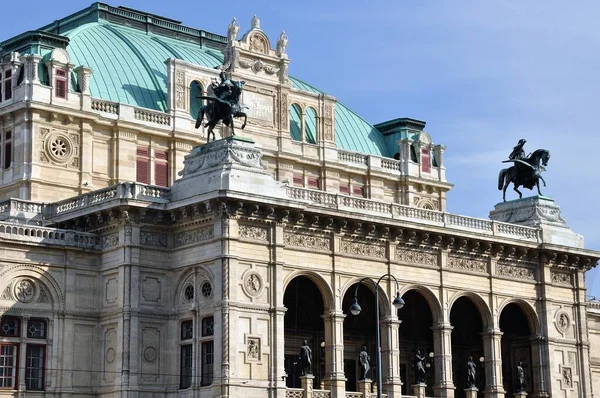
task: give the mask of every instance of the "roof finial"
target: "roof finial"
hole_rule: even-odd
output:
[[[260,21],[256,15],[254,15],[251,21],[251,28],[254,29],[260,29]]]

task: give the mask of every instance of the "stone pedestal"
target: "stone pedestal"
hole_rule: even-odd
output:
[[[314,376],[312,375],[308,375],[304,376],[301,376],[300,379],[301,383],[301,387],[304,391],[304,398],[312,398],[313,396],[313,388]]]
[[[464,389],[466,398],[477,398],[478,392],[478,388],[476,387],[470,387],[472,388],[468,388]]]
[[[543,243],[569,246],[579,248],[583,248],[583,237],[573,232],[566,224],[565,220],[561,217],[560,208],[551,198],[540,196],[534,196],[521,199],[499,203],[495,207],[490,213],[491,220],[527,226],[541,228]]]
[[[364,398],[365,397],[370,397],[371,393],[372,384],[372,380],[370,379],[366,379],[358,381],[358,392],[362,393]]]
[[[413,384],[412,387],[413,395],[417,398],[425,398],[426,390],[426,384],[424,383],[419,383],[417,384]]]
[[[527,395],[528,394],[524,391],[520,392],[518,392],[513,394],[514,398],[525,398]]]
[[[234,136],[218,140],[193,148],[190,154],[184,157],[184,169],[178,173],[182,177],[175,181],[171,189],[171,201],[175,202],[216,191],[227,190],[241,192],[270,197],[286,198],[286,185],[275,180],[267,172],[262,162],[262,150],[251,140]]]

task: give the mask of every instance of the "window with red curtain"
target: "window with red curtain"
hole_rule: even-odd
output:
[[[340,187],[339,189],[341,194],[346,194],[347,196],[350,192],[350,187],[348,183],[344,183],[342,182],[340,183]]]
[[[425,172],[429,173],[431,169],[430,155],[430,151],[429,148],[422,148],[421,151],[421,167],[423,172]]]
[[[168,186],[168,152],[163,150],[155,150],[155,162],[154,166],[155,170],[155,185],[166,187]]]
[[[293,178],[293,185],[302,187],[304,184],[303,178],[303,174],[299,173],[294,173]]]
[[[4,99],[7,100],[12,98],[12,71],[9,69],[4,72]]]
[[[137,146],[136,167],[136,181],[141,183],[148,184],[150,183],[150,165],[149,148],[145,147]]]
[[[58,98],[67,98],[67,73],[65,69],[56,68],[55,73],[55,96]]]
[[[364,197],[364,187],[360,185],[354,185],[352,188],[352,194],[353,196],[357,196]]]
[[[307,180],[307,184],[309,188],[315,189],[319,189],[319,178],[317,177],[308,177]]]

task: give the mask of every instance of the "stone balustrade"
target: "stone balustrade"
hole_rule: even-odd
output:
[[[97,235],[92,233],[80,232],[69,230],[27,225],[5,222],[0,222],[0,239],[7,240],[29,242],[40,244],[44,244],[92,249],[98,249],[99,240]]]

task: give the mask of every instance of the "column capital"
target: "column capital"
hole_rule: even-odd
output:
[[[380,319],[380,325],[399,325],[403,322],[395,315],[386,315]]]
[[[451,332],[454,328],[450,323],[442,322],[441,323],[435,324],[430,328],[434,331],[443,331],[441,332],[447,331]]]
[[[501,337],[504,333],[498,328],[491,328],[480,333],[481,336],[486,337],[490,336],[493,337]]]
[[[321,315],[322,319],[327,320],[334,320],[334,321],[339,319],[343,320],[346,316],[347,315],[342,312],[344,311],[332,310],[325,310],[325,314]]]

